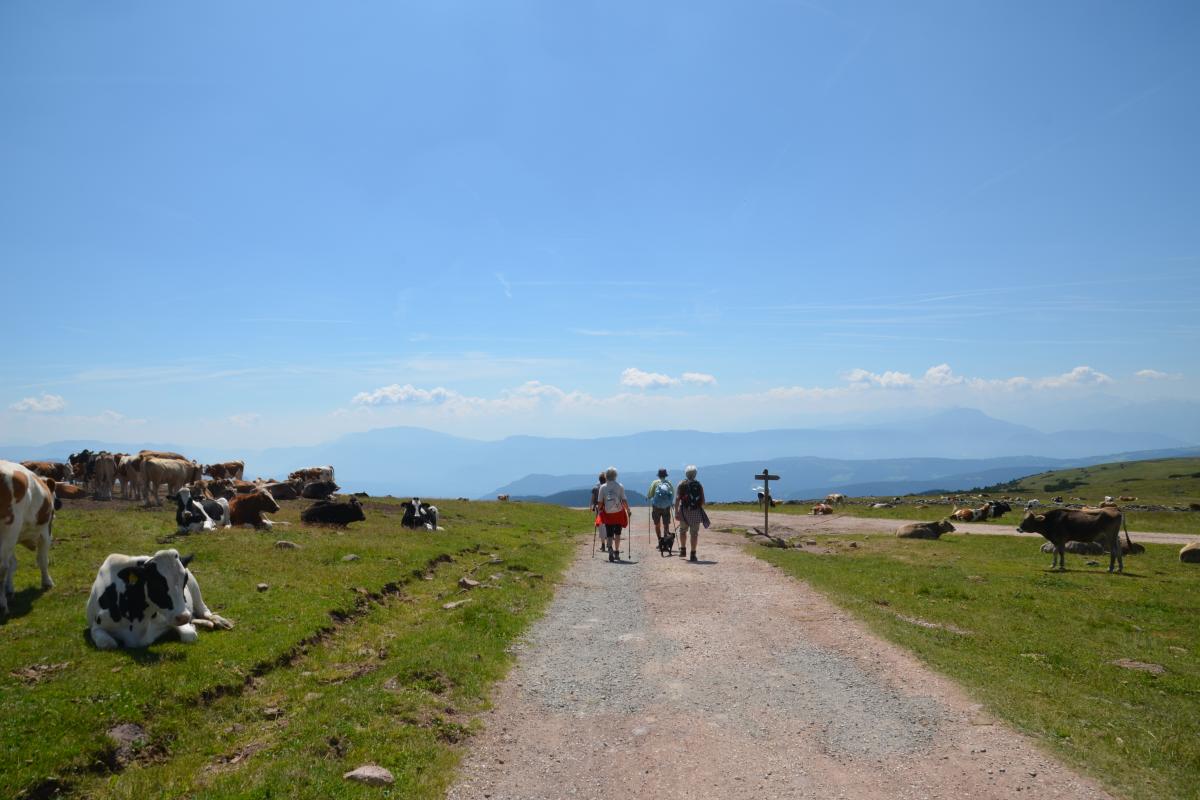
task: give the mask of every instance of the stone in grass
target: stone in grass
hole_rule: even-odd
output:
[[[286,540],[279,540],[273,545],[278,549],[299,549],[299,545],[294,542]]]
[[[481,585],[480,582],[469,577],[463,576],[458,582],[458,584],[461,588],[469,590],[477,587]]]
[[[351,553],[344,556],[340,559],[344,562],[351,562],[356,561],[361,558],[356,554]]]
[[[258,592],[266,592],[269,588],[269,584],[264,582],[256,584],[256,588]]]
[[[470,599],[462,599],[464,600],[455,601],[443,604],[442,608],[446,610],[452,610],[460,607],[470,602]]]
[[[1113,665],[1127,669],[1143,671],[1153,675],[1160,675],[1165,674],[1166,670],[1162,665],[1128,659],[1120,659],[1109,662]]]
[[[352,771],[343,774],[343,778],[349,780],[356,781],[371,786],[391,786],[394,782],[394,778],[391,772],[376,765],[368,764],[359,767]]]

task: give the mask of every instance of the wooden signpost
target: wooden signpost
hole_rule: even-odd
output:
[[[764,503],[764,535],[769,535],[769,510],[771,506],[771,497],[769,481],[775,480],[779,480],[779,476],[770,474],[768,469],[764,467],[762,473],[754,476],[754,479],[763,481]]]

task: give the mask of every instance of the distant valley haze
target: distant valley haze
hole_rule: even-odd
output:
[[[658,467],[666,467],[677,480],[686,464],[697,464],[712,500],[752,500],[753,475],[766,466],[783,476],[772,492],[779,497],[807,497],[835,490],[877,494],[964,488],[998,482],[1039,471],[1108,460],[1194,454],[1198,440],[1159,434],[1085,430],[1048,433],[995,419],[973,409],[954,409],[902,422],[830,429],[787,429],[722,433],[687,430],[663,430],[594,439],[518,436],[489,441],[464,438],[415,427],[395,427],[345,435],[318,445],[261,449],[217,448],[194,443],[156,443],[155,448],[178,450],[203,461],[244,458],[247,476],[280,477],[301,466],[333,464],[343,489],[378,494],[484,498],[500,493],[535,499],[590,487],[598,472],[614,464],[631,492],[645,490]],[[152,443],[119,443],[84,440],[32,446],[0,446],[0,457],[64,459],[68,453],[85,447],[133,452]]]

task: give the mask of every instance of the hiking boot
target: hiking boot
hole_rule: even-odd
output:
[[[679,553],[680,557],[685,557],[687,554],[686,549],[686,545],[681,545],[679,549]]]
[[[689,559],[689,562],[696,562],[698,561],[696,552],[697,551],[693,550]]]

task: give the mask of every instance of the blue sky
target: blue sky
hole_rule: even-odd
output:
[[[514,433],[593,435],[672,426],[724,430],[852,422],[962,404],[1050,430],[1131,402],[1199,399],[1200,291],[1200,6],[1192,2],[312,3],[11,3],[0,5],[0,254],[14,344],[1,352],[0,442],[74,437],[263,445],[310,442],[383,425],[413,424],[487,438]]]

